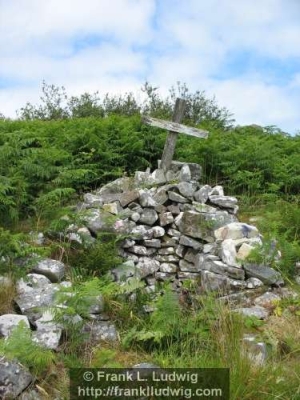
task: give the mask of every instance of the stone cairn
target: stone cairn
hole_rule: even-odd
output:
[[[157,169],[153,172],[136,172],[134,178],[122,177],[102,187],[93,194],[89,193],[84,195],[84,203],[80,205],[80,209],[90,210],[86,218],[88,230],[95,236],[99,233],[110,229],[125,236],[120,249],[120,255],[127,260],[124,264],[112,271],[117,280],[134,276],[145,281],[150,290],[154,290],[156,281],[170,281],[179,288],[185,279],[198,280],[202,291],[217,291],[221,294],[233,294],[238,291],[258,288],[264,286],[279,286],[283,284],[282,278],[278,272],[267,266],[250,264],[245,261],[252,249],[262,245],[262,237],[255,226],[239,222],[237,216],[238,206],[236,197],[225,196],[222,186],[200,185],[201,167],[194,163],[182,163],[173,161],[170,170],[165,174],[162,169]],[[111,223],[113,216],[116,220]]]
[[[105,185],[95,192],[84,194],[84,201],[76,208],[85,220],[85,226],[70,226],[67,235],[68,240],[80,243],[92,243],[101,232],[113,232],[124,236],[119,251],[124,263],[111,271],[115,281],[121,283],[134,277],[145,282],[148,293],[155,292],[157,282],[172,282],[174,292],[182,293],[181,285],[186,279],[195,281],[200,293],[214,291],[220,298],[233,304],[234,311],[261,319],[267,319],[273,301],[282,298],[283,288],[277,293],[272,289],[283,285],[283,279],[279,273],[267,265],[258,265],[247,262],[247,257],[253,248],[262,245],[262,237],[255,226],[239,222],[237,216],[238,207],[236,197],[225,196],[222,186],[201,185],[201,168],[198,164],[173,161],[167,173],[159,168],[152,172],[136,172],[133,178],[125,176]],[[60,261],[48,259],[38,260],[26,278],[18,281],[15,302],[18,307],[18,313],[0,315],[0,337],[9,337],[13,330],[21,321],[30,330],[34,341],[45,348],[59,351],[64,327],[53,321],[53,315],[44,307],[65,306],[55,304],[55,292],[73,285],[65,279],[66,266]],[[103,298],[100,294],[90,299],[89,317],[74,316],[74,324],[81,321],[84,332],[88,333],[91,341],[118,341],[118,334],[114,325],[105,313]],[[0,397],[10,395],[16,398],[35,378],[17,361],[9,361],[0,354]],[[255,355],[254,362],[263,362],[266,357],[266,347],[264,343],[257,343],[254,336],[249,335],[243,339]],[[21,395],[20,399],[41,398],[35,389]],[[0,276],[0,286],[10,285],[9,278]],[[39,233],[34,239],[38,245],[44,241],[43,234]]]

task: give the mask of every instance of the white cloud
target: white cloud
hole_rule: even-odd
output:
[[[236,119],[239,124],[258,124],[263,126],[272,125],[276,125],[293,133],[297,128],[300,129],[300,119],[296,104],[299,104],[300,96],[296,97],[291,97],[287,88],[280,87],[272,85],[268,85],[261,81],[247,77],[241,78],[216,83],[212,82],[208,93],[214,93],[217,99],[234,113]]]
[[[150,39],[150,19],[154,11],[155,0],[114,0],[110,1],[104,0],[49,0],[45,1],[35,0],[15,0],[0,4],[1,10],[1,39],[0,46],[8,52],[11,45],[20,49],[24,45],[29,47],[37,41],[46,39],[50,36],[54,36],[54,40],[60,38],[71,38],[74,34],[83,36],[90,33],[108,35],[123,42],[135,41],[139,44]]]
[[[64,85],[70,95],[86,91],[116,92],[137,90],[146,79],[155,85],[159,85],[164,93],[177,81],[186,82],[191,91],[206,90],[209,95],[215,94],[219,104],[228,108],[235,113],[237,123],[258,123],[264,125],[276,124],[283,129],[293,131],[300,128],[300,118],[296,104],[300,101],[299,89],[300,83],[300,0],[254,0],[250,2],[237,0],[212,0],[208,2],[196,0],[46,0],[18,0],[10,1],[0,0],[0,111],[10,116],[27,101],[35,103],[38,99],[42,80],[57,85]],[[244,64],[241,72],[231,70],[229,74],[223,74],[229,56],[237,55],[239,62],[243,63],[243,53],[252,56],[251,65]],[[279,64],[273,74],[261,68],[264,60],[271,61],[270,66]],[[282,81],[276,81],[280,69],[286,85],[282,87]],[[288,67],[291,59],[294,68],[284,71],[285,63]],[[5,84],[5,80],[13,82],[14,87]]]

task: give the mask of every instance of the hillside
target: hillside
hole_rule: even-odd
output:
[[[111,109],[102,106],[102,113],[92,116],[76,114],[50,116],[45,107],[39,116],[28,106],[22,120],[12,121],[4,119],[0,121],[0,212],[1,218],[0,249],[0,332],[9,340],[0,339],[0,354],[10,360],[16,358],[27,369],[25,375],[33,398],[68,398],[68,368],[89,367],[130,367],[144,363],[165,368],[230,368],[230,399],[299,399],[299,289],[296,278],[300,257],[300,218],[299,201],[300,179],[300,136],[290,136],[274,127],[245,126],[233,127],[225,111],[216,108],[213,116],[206,107],[206,117],[198,124],[194,114],[185,114],[184,124],[209,130],[209,138],[205,140],[179,135],[174,159],[185,165],[198,165],[199,175],[182,178],[183,173],[162,178],[156,163],[161,157],[166,135],[165,131],[144,125],[137,105],[124,108],[124,103],[107,102]],[[223,286],[202,292],[204,282],[193,281],[193,269],[181,274],[181,285],[176,291],[165,277],[178,272],[178,267],[194,268],[195,258],[202,264],[222,260],[227,288],[232,295],[232,274],[242,289],[247,289],[243,282],[252,277],[238,262],[231,268],[228,281],[228,257],[218,253],[226,236],[216,231],[237,221],[238,236],[246,225],[257,242],[263,236],[263,245],[248,254],[245,264],[263,265],[275,273],[276,279],[263,282],[263,289],[258,287],[257,297],[269,293],[267,298],[259,299],[267,310],[267,317],[232,314],[230,305],[218,300],[223,292]],[[132,262],[139,266],[144,255],[159,257],[159,263],[144,266],[142,279],[135,281],[112,280],[110,274],[128,258],[128,251]],[[112,230],[110,226],[118,226],[119,218],[155,227],[159,223],[162,230],[152,228],[138,238],[137,232]],[[47,340],[39,335],[40,324],[46,321],[53,323],[55,333],[47,350],[39,346]],[[159,106],[148,107],[149,114],[170,119],[171,104],[161,102]],[[220,225],[212,225],[210,220],[196,224],[195,220],[206,213],[222,216]],[[24,322],[15,329],[3,329],[6,314]],[[44,301],[41,305],[27,296],[33,289]],[[189,112],[199,98],[190,96]],[[161,279],[153,280],[153,271],[159,272]],[[88,218],[85,214],[90,208],[95,213]],[[127,265],[126,274],[133,268],[133,264]],[[102,222],[103,212],[108,217]]]

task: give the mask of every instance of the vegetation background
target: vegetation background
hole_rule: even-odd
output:
[[[70,278],[76,283],[76,276],[84,277],[74,289],[73,303],[68,308],[77,313],[78,299],[85,295],[100,291],[113,301],[108,313],[118,321],[120,331],[124,333],[120,349],[105,347],[90,349],[84,345],[80,333],[81,327],[64,327],[70,336],[62,354],[55,356],[49,352],[43,357],[40,350],[20,327],[8,342],[0,342],[0,351],[19,358],[37,374],[42,391],[53,396],[53,387],[62,393],[67,391],[66,368],[72,366],[126,366],[134,361],[150,359],[163,366],[210,367],[228,366],[232,369],[231,395],[233,399],[298,399],[299,393],[299,301],[293,304],[294,312],[283,321],[290,326],[278,335],[289,345],[288,357],[279,350],[265,367],[255,367],[237,350],[242,331],[247,327],[261,334],[259,321],[242,321],[234,317],[211,298],[201,300],[192,314],[180,309],[168,289],[157,305],[157,311],[150,317],[141,316],[142,288],[137,285],[137,300],[135,304],[124,303],[127,287],[120,294],[116,287],[106,281],[95,280],[95,276],[102,277],[118,260],[115,255],[115,238],[100,239],[89,253],[70,248],[70,244],[57,239],[55,233],[62,232],[71,222],[61,219],[67,212],[72,219],[72,208],[80,199],[84,192],[92,191],[107,182],[123,175],[147,168],[155,169],[163,149],[166,133],[162,130],[144,125],[141,121],[141,114],[167,119],[171,118],[176,96],[188,100],[183,123],[209,130],[209,136],[206,141],[182,135],[178,139],[175,158],[180,161],[195,162],[203,166],[202,184],[223,185],[227,194],[238,197],[240,206],[239,219],[248,221],[255,217],[255,223],[264,235],[267,247],[275,237],[283,258],[279,264],[269,258],[268,263],[279,268],[288,281],[295,271],[295,263],[300,260],[300,215],[299,202],[300,180],[300,134],[292,136],[275,126],[235,126],[233,116],[226,108],[219,107],[215,99],[208,99],[204,91],[190,92],[186,85],[179,83],[170,89],[169,97],[161,97],[157,88],[146,82],[142,89],[144,101],[140,104],[132,93],[116,96],[85,93],[78,97],[68,97],[64,88],[43,82],[41,102],[38,106],[27,103],[19,112],[17,121],[0,117],[0,264],[1,272],[7,272],[8,260],[12,277],[18,276],[18,259],[37,252],[62,259],[74,266],[75,273],[70,270]],[[14,287],[0,291],[0,314],[13,309]],[[30,231],[49,232],[50,245],[47,249],[34,247],[30,239]],[[266,329],[263,338],[273,344],[275,335],[274,330]],[[292,305],[285,303],[277,306],[277,315]],[[263,261],[266,254],[256,254],[256,261]],[[27,357],[28,352],[36,355],[38,363]],[[20,336],[28,348],[20,347]]]

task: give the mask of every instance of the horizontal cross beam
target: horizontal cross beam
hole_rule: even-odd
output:
[[[201,138],[207,138],[209,133],[208,131],[203,130],[192,127],[186,126],[185,125],[170,121],[167,121],[159,119],[146,116],[142,116],[142,121],[146,124],[151,126],[160,128],[168,130],[177,133],[182,133],[187,135],[196,137]]]

